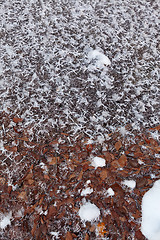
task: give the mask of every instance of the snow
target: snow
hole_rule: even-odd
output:
[[[125,180],[121,182],[122,184],[132,189],[134,189],[136,185],[136,181],[132,180]]]
[[[89,51],[88,55],[88,59],[92,62],[93,60],[93,65],[94,63],[95,67],[99,68],[103,68],[105,66],[111,65],[111,63],[108,57],[104,54],[101,52],[97,50],[91,50],[93,51]]]
[[[4,215],[1,217],[0,218],[1,219],[0,222],[0,227],[2,230],[6,228],[7,226],[11,224],[11,221],[10,221],[12,217],[12,212],[8,213],[10,214]]]
[[[87,188],[82,190],[81,195],[81,196],[85,196],[92,193],[93,191],[93,189],[89,187],[87,187]]]
[[[108,188],[107,192],[106,190],[108,197],[110,196],[114,196],[115,194],[112,188]]]
[[[52,232],[54,231],[50,232],[50,233],[52,236],[52,240],[57,239],[59,239],[59,232]]]
[[[159,240],[160,238],[160,180],[157,180],[154,184],[152,188],[145,193],[142,200],[142,217],[141,230],[145,237],[149,239],[147,240]]]
[[[91,159],[91,166],[95,167],[96,170],[98,167],[103,167],[107,164],[106,163],[105,159],[104,159],[100,157],[95,157]]]
[[[86,202],[85,204],[81,206],[79,211],[79,215],[81,219],[81,220],[86,221],[93,221],[97,219],[100,215],[100,211],[98,207],[96,205],[89,202]]]

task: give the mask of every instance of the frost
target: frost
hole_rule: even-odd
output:
[[[12,212],[8,213],[10,214],[0,216],[0,227],[2,230],[6,228],[7,226],[11,224],[11,221],[10,221],[12,217]]]
[[[92,66],[95,66],[97,68],[103,68],[105,66],[111,65],[111,63],[108,57],[104,55],[104,54],[97,50],[91,50],[93,51],[89,51],[88,55],[88,59],[92,62],[93,62]]]

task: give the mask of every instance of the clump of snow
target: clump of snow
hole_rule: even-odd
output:
[[[141,165],[145,163],[141,160],[139,159],[138,159],[138,163]]]
[[[122,184],[127,186],[128,187],[132,189],[134,189],[136,185],[136,181],[132,180],[124,180],[122,183]]]
[[[10,221],[12,217],[12,212],[10,212],[10,213],[5,216],[6,215],[3,215],[0,221],[0,227],[2,230],[6,228],[7,226],[11,224],[11,221]]]
[[[142,202],[142,217],[141,230],[145,237],[149,239],[147,240],[159,240],[160,238],[160,180],[157,180],[154,184],[152,188],[148,191],[147,191],[143,197]]]
[[[0,150],[3,151],[4,151],[4,148],[3,143],[4,142],[0,141]]]
[[[111,63],[109,59],[106,55],[101,52],[97,50],[91,50],[88,54],[88,58],[90,61],[94,61],[94,63],[95,67],[99,68],[103,68],[105,66],[111,65]]]
[[[108,188],[107,192],[106,190],[108,196],[114,196],[115,193],[114,192],[112,188]]]
[[[59,239],[59,232],[50,232],[50,233],[52,236],[52,240],[57,239]]]
[[[89,187],[87,187],[87,188],[82,190],[81,195],[81,196],[85,196],[92,193],[93,191],[93,189]]]
[[[107,164],[106,163],[105,159],[104,159],[100,157],[95,157],[93,158],[92,158],[91,162],[91,166],[96,167],[94,168],[103,167]]]
[[[86,202],[85,204],[81,206],[79,211],[79,215],[81,219],[81,220],[88,221],[92,221],[96,220],[99,216],[100,215],[100,211],[98,207],[96,205],[89,202]]]

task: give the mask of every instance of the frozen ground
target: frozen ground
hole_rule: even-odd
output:
[[[36,129],[38,138],[53,136],[60,131],[69,132],[75,135],[82,133],[91,137],[105,134],[130,122],[134,128],[153,126],[159,123],[159,97],[160,99],[158,74],[159,54],[159,13],[158,0],[152,1],[143,0],[139,1],[127,0],[93,1],[73,0],[43,1],[45,0],[17,1],[1,1],[0,17],[1,27],[0,37],[1,41],[0,84],[0,108],[11,114],[16,115],[24,119],[25,126],[31,125]]]

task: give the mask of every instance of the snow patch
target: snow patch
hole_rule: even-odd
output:
[[[100,215],[100,211],[98,207],[96,205],[89,202],[86,202],[85,204],[81,206],[79,211],[79,215],[81,219],[81,220],[86,221],[92,221],[96,220],[99,216]]]
[[[112,188],[109,188],[107,191],[108,198],[110,196],[114,196],[115,193],[114,192]]]
[[[147,191],[143,197],[142,202],[142,217],[141,230],[145,237],[149,239],[147,240],[159,240],[160,238],[160,180],[157,180],[154,184],[152,188],[148,191]]]
[[[94,65],[96,68],[100,68],[100,69],[105,67],[106,66],[111,65],[111,63],[109,59],[106,55],[101,52],[97,50],[91,50],[93,51],[89,51],[88,56],[89,61],[93,64],[91,64],[92,68]]]
[[[132,189],[134,189],[136,185],[136,181],[132,180],[123,180],[125,181],[121,182],[122,184]]]
[[[12,212],[10,212],[10,213],[5,216],[6,215],[3,215],[0,221],[0,227],[2,230],[6,228],[7,226],[11,224],[11,221],[10,221],[12,217]]]
[[[52,240],[57,239],[59,239],[59,232],[50,232],[50,233],[52,236]]]
[[[93,189],[89,187],[87,187],[87,188],[82,190],[81,195],[81,196],[85,196],[92,193],[93,191]]]
[[[104,159],[100,157],[94,157],[91,161],[91,166],[95,167],[96,170],[98,167],[103,167],[107,164],[106,163],[105,159]]]

